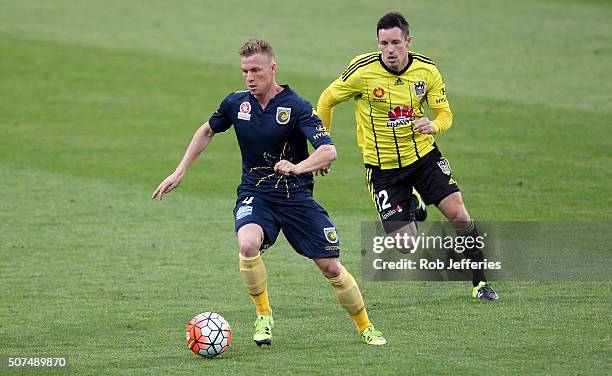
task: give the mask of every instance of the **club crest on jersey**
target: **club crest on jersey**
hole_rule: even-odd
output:
[[[419,99],[420,99],[425,95],[426,89],[426,83],[423,81],[419,81],[413,84],[413,85],[415,92],[415,96]]]
[[[404,105],[402,106],[396,106],[392,111],[388,111],[388,118],[387,127],[392,128],[398,127],[404,125],[408,125],[416,119],[414,109]]]
[[[334,244],[338,242],[338,236],[335,227],[328,227],[323,229],[326,240],[331,243]]]
[[[438,166],[445,175],[449,176],[451,175],[451,171],[450,166],[447,160],[441,160],[437,162],[437,164]]]
[[[283,125],[287,124],[289,122],[291,114],[291,108],[283,107],[279,107],[277,108],[276,119],[277,123]]]
[[[251,105],[250,103],[245,101],[241,103],[238,114],[237,115],[238,119],[243,120],[250,121],[251,116],[250,111],[251,113]]]

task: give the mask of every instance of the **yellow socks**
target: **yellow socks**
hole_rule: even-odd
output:
[[[369,320],[365,305],[358,286],[354,278],[347,270],[343,268],[342,273],[337,277],[327,279],[331,284],[338,301],[347,311],[351,317],[360,333],[366,329],[373,326]]]
[[[257,316],[264,315],[269,316],[273,314],[270,306],[267,288],[267,275],[265,265],[261,256],[247,257],[240,255],[240,273],[244,283],[256,307]],[[337,277],[328,279],[339,302],[347,311],[356,325],[358,331],[362,332],[366,329],[373,326],[369,320],[359,288],[355,280],[350,273],[343,268],[341,274]]]
[[[240,273],[244,283],[256,307],[257,315],[272,315],[272,311],[270,306],[267,288],[267,275],[265,265],[261,256],[247,257],[240,255]]]

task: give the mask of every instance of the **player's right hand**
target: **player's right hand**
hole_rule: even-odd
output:
[[[152,199],[156,199],[158,196],[161,201],[163,198],[163,196],[171,191],[179,185],[182,178],[182,174],[175,172],[170,175],[160,183],[156,190],[152,193]]]

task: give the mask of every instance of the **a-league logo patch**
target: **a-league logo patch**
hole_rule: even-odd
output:
[[[338,242],[338,236],[335,227],[328,227],[323,229],[326,240],[331,243],[334,244]]]
[[[450,166],[447,160],[441,160],[437,162],[437,164],[438,166],[444,174],[449,176],[451,175],[451,171]]]
[[[415,92],[415,96],[419,99],[420,99],[425,95],[426,89],[426,83],[423,81],[419,81],[413,84],[413,85]]]
[[[236,220],[239,220],[243,218],[252,214],[253,208],[252,206],[242,206],[237,210],[236,215]]]
[[[238,119],[243,120],[250,121],[251,116],[250,111],[251,113],[251,105],[250,103],[245,101],[241,103],[239,111],[237,115]]]
[[[277,109],[276,118],[277,123],[283,125],[287,124],[289,122],[291,113],[291,108],[282,107],[278,107]]]

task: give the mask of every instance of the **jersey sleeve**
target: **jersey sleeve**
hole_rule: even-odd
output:
[[[315,149],[322,145],[327,145],[325,144],[334,145],[329,132],[324,126],[322,122],[313,106],[310,103],[306,102],[301,111],[297,123],[300,130],[306,137],[311,144]]]
[[[443,108],[451,110],[447,99],[445,85],[441,75],[437,68],[432,69],[432,82],[429,86],[427,93],[427,99],[428,105],[431,109],[438,108],[436,109]]]
[[[341,76],[336,79],[328,88],[330,94],[339,102],[345,101],[352,98],[361,93],[362,87],[360,76],[360,69],[363,64],[361,61],[375,58],[375,56],[363,58],[361,55],[352,60]]]
[[[317,112],[319,116],[322,121],[323,125],[327,130],[331,131],[331,125],[333,117],[333,107],[341,102],[334,98],[329,87],[324,90],[320,96],[317,107]]]
[[[436,118],[432,121],[434,128],[434,133],[438,134],[447,131],[452,125],[453,115],[451,111],[447,108],[433,108],[432,111]]]
[[[333,107],[342,102],[352,98],[361,93],[362,89],[361,81],[359,73],[360,64],[362,60],[371,58],[360,56],[356,56],[350,63],[343,73],[324,90],[319,99],[317,110],[321,118],[326,129],[331,130],[331,126],[333,114]]]
[[[218,133],[224,132],[230,128],[232,124],[232,121],[230,115],[230,111],[231,103],[230,99],[231,93],[222,101],[219,107],[211,116],[208,122],[213,132]]]

